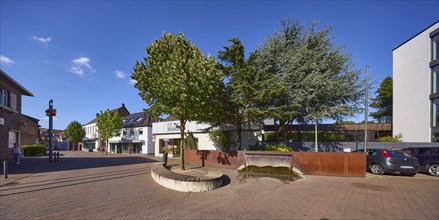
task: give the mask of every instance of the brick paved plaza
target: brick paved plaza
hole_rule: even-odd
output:
[[[309,176],[293,182],[285,182],[270,178],[241,178],[236,171],[222,170],[231,179],[229,184],[216,190],[202,193],[184,193],[170,190],[155,183],[150,174],[150,165],[160,159],[145,156],[111,155],[102,157],[99,153],[77,152],[62,152],[61,162],[48,164],[47,158],[25,158],[18,167],[10,163],[10,174],[8,180],[1,177],[0,188],[0,219],[140,219],[144,218],[161,219],[232,219],[236,218],[241,219],[439,219],[439,178],[420,174],[413,177],[368,175],[364,178]]]

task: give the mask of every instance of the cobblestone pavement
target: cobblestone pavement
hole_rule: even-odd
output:
[[[368,175],[364,178],[306,176],[302,179],[291,182],[284,182],[271,178],[243,178],[234,170],[220,170],[231,179],[228,184],[216,190],[200,193],[183,193],[164,188],[151,179],[150,166],[161,158],[145,156],[119,155],[103,156],[99,153],[77,152],[62,152],[61,161],[57,163],[48,163],[46,158],[25,158],[19,166],[9,165],[10,174],[8,179],[0,179],[0,220],[13,219],[144,219],[148,218],[157,219],[439,219],[439,178],[418,174],[414,177]]]

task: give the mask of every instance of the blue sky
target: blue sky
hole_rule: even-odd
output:
[[[346,51],[352,52],[352,60],[356,67],[364,72],[365,66],[370,65],[369,72],[372,79],[378,82],[373,91],[384,78],[392,75],[392,49],[410,38],[439,19],[439,0],[421,1],[115,1],[10,1],[0,0],[0,41],[1,69],[34,94],[34,97],[22,97],[22,113],[40,119],[41,127],[48,127],[48,121],[44,112],[48,107],[48,100],[53,98],[58,114],[54,122],[54,128],[63,129],[72,121],[76,120],[83,124],[93,119],[100,110],[118,108],[123,102],[131,113],[138,112],[147,107],[146,103],[138,96],[138,92],[129,81],[135,62],[146,56],[145,49],[154,39],[160,38],[163,32],[182,32],[206,54],[215,55],[233,37],[239,37],[249,53],[262,44],[266,36],[273,33],[279,28],[281,19],[291,18],[299,21],[307,26],[313,21],[332,26],[332,32],[336,45],[346,45]],[[363,116],[351,119],[357,121],[363,120]]]

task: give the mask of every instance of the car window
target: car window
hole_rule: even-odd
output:
[[[421,148],[419,149],[417,154],[422,155],[428,155],[433,154],[433,149],[431,148]]]
[[[400,150],[396,151],[397,150],[390,150],[392,151],[388,151],[392,158],[393,157],[412,157],[408,152]]]
[[[365,154],[370,155],[376,155],[376,151],[374,150],[367,150],[367,153]]]

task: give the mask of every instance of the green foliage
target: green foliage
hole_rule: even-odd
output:
[[[42,144],[34,144],[32,145],[23,145],[22,148],[25,156],[46,155],[46,146]]]
[[[402,136],[403,138],[402,134],[399,134],[393,137],[391,136],[385,136],[377,139],[378,142],[401,142],[402,140]]]
[[[67,127],[64,132],[67,139],[73,142],[81,142],[83,137],[85,136],[85,132],[80,123],[76,121],[72,121]]]
[[[376,112],[372,112],[370,115],[380,123],[390,123],[392,118],[393,113],[392,109],[393,101],[393,81],[391,77],[386,77],[382,82],[379,87],[375,93],[376,94],[377,94],[376,98],[373,98],[370,107],[377,109],[377,111]]]
[[[193,133],[192,132],[188,132],[186,135],[186,139],[185,140],[187,149],[193,150],[197,150],[198,148],[198,139],[194,137]]]
[[[113,138],[111,137],[119,136],[123,125],[123,117],[119,115],[118,111],[116,110],[107,110],[103,112],[101,110],[100,112],[97,116],[96,120],[96,124],[98,128],[100,136],[101,139],[106,141],[106,147],[105,152],[108,152],[108,139]]]
[[[267,144],[266,146],[265,144],[264,151],[269,151],[286,152],[292,152],[293,150],[284,144]]]
[[[246,60],[244,47],[239,39],[236,37],[228,41],[233,44],[230,46],[224,46],[222,50],[218,52],[218,58],[223,62],[222,69],[228,79],[226,86],[226,93],[227,98],[222,106],[221,112],[225,117],[219,117],[220,123],[227,124],[233,124],[236,128],[236,139],[237,149],[241,150],[241,132],[244,124],[254,124],[260,122],[263,118],[263,112],[258,108],[258,104],[263,96],[259,95],[264,89],[258,84],[267,83],[262,79],[262,75],[256,70],[256,57],[255,53],[250,53]]]
[[[235,143],[231,140],[231,132],[226,130],[212,130],[208,133],[211,141],[215,143],[219,148],[219,150],[225,151],[229,151],[231,150],[231,146]]]
[[[184,34],[163,33],[162,38],[153,42],[146,49],[147,56],[143,61],[136,61],[133,74],[131,78],[137,81],[135,86],[139,91],[140,97],[146,102],[149,107],[146,111],[153,117],[158,117],[163,114],[172,115],[180,120],[180,127],[182,143],[184,139],[185,124],[188,120],[199,121],[213,120],[212,118],[218,117],[217,111],[212,111],[212,106],[217,106],[222,104],[221,98],[223,95],[223,78],[220,71],[216,68],[217,64],[213,57],[206,58],[201,51],[191,42],[185,39]],[[181,168],[184,169],[184,148],[182,144],[180,151],[181,153]]]
[[[363,84],[360,78],[360,71],[353,67],[349,53],[343,52],[343,47],[336,47],[330,34],[330,27],[318,28],[315,22],[307,29],[299,23],[288,20],[284,20],[280,31],[268,37],[262,47],[257,50],[257,59],[258,69],[266,74],[267,82],[271,81],[274,88],[266,101],[267,111],[274,117],[280,120],[280,126],[289,124],[295,121],[300,122],[316,122],[326,119],[340,120],[347,117],[352,116],[361,111],[360,102],[363,97]]]

